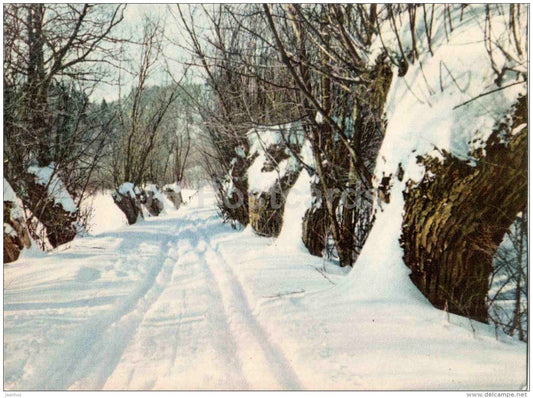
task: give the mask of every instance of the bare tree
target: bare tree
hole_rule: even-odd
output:
[[[55,141],[52,135],[52,120],[49,105],[49,91],[55,81],[69,79],[77,81],[97,81],[103,77],[95,70],[98,64],[110,63],[110,47],[106,44],[113,39],[111,35],[113,30],[123,19],[123,6],[102,6],[83,4],[10,4],[4,6],[5,22],[4,52],[5,56],[4,68],[6,72],[4,82],[8,88],[21,95],[18,104],[8,104],[22,107],[20,114],[24,137],[30,158],[35,157],[40,166],[46,166],[53,160],[52,149]]]
[[[140,45],[140,57],[136,72],[136,83],[128,95],[119,99],[119,109],[120,139],[115,142],[113,175],[117,186],[123,182],[133,182],[136,186],[146,182],[146,176],[148,172],[151,157],[161,136],[162,127],[167,113],[178,97],[178,88],[174,85],[159,89],[150,87],[149,80],[162,55],[162,46],[163,28],[160,22],[145,18],[143,28],[143,35]]]
[[[302,108],[314,154],[316,171],[328,221],[325,225],[333,237],[341,265],[352,265],[357,251],[353,248],[361,248],[367,233],[360,234],[357,225],[369,224],[372,217],[372,174],[376,156],[383,136],[382,112],[392,75],[390,68],[382,57],[373,63],[368,62],[367,51],[376,38],[377,5],[361,6],[307,6],[293,5],[275,8],[274,13],[269,5],[264,5],[264,12],[272,33],[279,56],[302,94]],[[340,194],[347,188],[356,195],[349,200],[353,202],[359,198],[363,211],[355,212],[353,206],[346,206]],[[321,231],[318,235],[323,237],[329,232]],[[315,218],[309,222],[317,224]],[[361,237],[357,243],[355,237]]]
[[[180,20],[190,37],[189,50],[196,56],[191,63],[201,67],[217,101],[212,108],[204,112],[208,134],[213,148],[207,151],[208,164],[214,161],[220,164],[222,170],[232,170],[223,180],[230,180],[230,185],[237,188],[246,207],[246,181],[247,157],[236,156],[235,151],[240,147],[247,155],[248,149],[244,133],[252,127],[263,124],[269,125],[297,121],[304,127],[307,139],[313,146],[314,166],[302,164],[309,172],[318,174],[318,189],[325,200],[321,215],[327,219],[322,235],[332,234],[342,265],[352,265],[356,253],[354,246],[362,247],[371,223],[372,209],[371,179],[376,156],[383,134],[381,114],[391,75],[383,56],[374,64],[368,64],[366,51],[376,39],[377,6],[276,5],[270,6],[246,5],[230,6],[203,7],[204,20],[208,20],[211,34],[201,37],[195,28],[193,15],[179,9]],[[347,187],[356,192],[365,208],[357,213],[344,206],[340,195],[329,195],[336,190],[340,192]],[[242,223],[247,223],[247,209],[233,215]],[[358,233],[357,227],[364,224],[364,234]]]
[[[108,45],[116,40],[111,34],[123,18],[123,6],[105,6],[82,4],[10,4],[4,6],[4,111],[6,115],[4,123],[4,153],[8,161],[4,164],[5,174],[33,216],[38,218],[47,230],[54,246],[72,238],[75,228],[72,224],[79,215],[56,206],[45,187],[38,187],[27,167],[35,165],[52,169],[53,175],[63,180],[69,193],[80,201],[98,160],[98,154],[105,140],[95,120],[89,120],[90,107],[88,98],[91,88],[104,77],[104,65],[111,64],[113,49]]]

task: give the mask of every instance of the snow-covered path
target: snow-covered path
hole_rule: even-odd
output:
[[[239,282],[228,263],[219,256],[211,241],[212,233],[208,222],[200,222],[202,211],[189,213],[180,219],[180,226],[175,237],[180,246],[176,253],[177,258],[169,264],[162,282],[162,291],[157,300],[145,315],[131,343],[124,352],[122,361],[104,385],[104,389],[192,389],[196,388],[215,389],[243,389],[273,387],[279,389],[291,389],[299,387],[297,378],[280,351],[271,344],[252,312]]]
[[[424,302],[365,301],[346,294],[346,275],[320,259],[271,239],[255,237],[249,230],[238,232],[221,223],[211,199],[118,230],[76,240],[54,253],[36,258],[26,257],[4,268],[4,387],[9,390],[124,389],[276,389],[499,388],[519,388],[525,381],[526,345],[505,338],[495,339],[488,328],[476,323],[474,334],[469,324],[456,317],[451,322]]]
[[[36,258],[25,258],[5,269],[5,293],[4,298],[6,387],[16,389],[255,389],[267,388],[282,389],[301,389],[298,378],[281,350],[271,341],[254,315],[243,289],[231,266],[218,252],[216,239],[236,232],[221,224],[211,201],[205,207],[192,206],[112,232],[76,240],[56,253]]]

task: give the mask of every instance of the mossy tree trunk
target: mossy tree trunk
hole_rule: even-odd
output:
[[[33,215],[46,229],[46,236],[50,244],[55,247],[73,240],[76,235],[76,223],[78,216],[77,212],[71,212],[67,211],[50,196],[47,187],[35,181],[35,176],[32,174],[26,174],[25,179],[28,194],[22,197],[23,202],[31,211]]]
[[[409,184],[405,192],[405,213],[403,221],[401,242],[404,250],[404,262],[412,270],[411,279],[432,304],[439,308],[484,322],[488,319],[486,303],[489,277],[492,271],[492,262],[496,250],[518,213],[527,207],[527,157],[528,137],[527,120],[527,97],[521,97],[514,110],[513,121],[508,125],[500,123],[488,140],[484,155],[479,151],[475,155],[478,165],[472,166],[467,162],[446,153],[444,161],[428,157],[419,160],[427,167],[426,177],[418,184]]]

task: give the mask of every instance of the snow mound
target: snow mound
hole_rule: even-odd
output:
[[[106,232],[112,231],[118,229],[127,224],[127,218],[114,202],[112,196],[108,190],[103,192],[99,192],[85,199],[81,204],[82,209],[90,211],[90,216],[88,222],[88,232],[93,235],[97,235]]]
[[[326,272],[323,259],[306,254],[273,249],[281,241],[257,237],[249,228],[243,233],[221,223],[216,213],[215,191],[207,187],[200,190],[189,207],[110,234],[74,240],[68,249],[37,259],[26,259],[4,269],[4,361],[6,390],[149,390],[233,389],[252,390],[287,390],[293,388],[305,390],[436,389],[519,389],[526,381],[527,345],[502,336],[499,342],[481,325],[473,322],[474,332],[465,318],[451,316],[449,321],[438,311],[391,299],[363,303],[338,289],[345,276]],[[282,237],[294,237],[289,225],[285,225]],[[294,187],[304,186],[307,178],[303,172]],[[297,218],[297,207],[286,210],[286,216]],[[295,190],[291,196],[308,196]]]

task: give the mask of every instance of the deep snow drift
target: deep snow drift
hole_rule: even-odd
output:
[[[292,222],[285,225],[279,239],[258,238],[248,229],[238,233],[217,217],[213,192],[203,189],[190,204],[176,211],[168,207],[165,215],[96,235],[77,239],[38,259],[27,255],[4,268],[4,388],[8,390],[47,389],[455,389],[518,389],[525,385],[527,345],[501,335],[498,340],[490,327],[433,309],[409,282],[406,269],[391,263],[382,252],[367,253],[364,258],[376,264],[364,263],[347,276],[344,271],[305,252],[298,240],[299,229],[290,224],[300,218],[308,196],[304,172],[287,199]],[[374,230],[387,233],[386,218],[399,216],[392,206],[379,217]],[[389,278],[386,289],[380,287],[383,278]],[[364,248],[377,246],[377,238]]]

